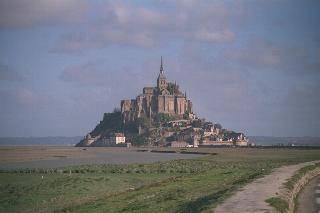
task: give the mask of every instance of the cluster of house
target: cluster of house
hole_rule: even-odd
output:
[[[193,127],[190,120],[178,120],[174,121],[167,122],[171,127],[176,128],[178,127],[179,131],[175,132],[176,133],[171,134],[171,138],[173,139],[169,145],[172,147],[198,147],[219,146],[248,146],[249,142],[247,138],[243,133],[239,133],[228,131],[224,129],[218,124],[215,125],[211,122],[206,122],[200,127]]]
[[[175,120],[164,123],[161,128],[153,128],[153,130],[157,130],[161,129],[161,134],[154,137],[149,137],[148,140],[152,143],[148,143],[157,146],[186,147],[200,147],[223,146],[248,146],[249,142],[246,136],[242,133],[238,133],[224,129],[218,124],[213,124],[212,122],[208,122],[202,123],[200,127],[195,127],[192,123],[193,120],[185,119],[181,119],[179,120]],[[130,139],[126,139],[124,133],[114,133],[107,137],[102,138],[98,137],[92,137],[89,133],[84,139],[86,142],[86,146],[113,147],[131,147],[131,143]],[[158,138],[162,138],[165,142],[160,143]]]

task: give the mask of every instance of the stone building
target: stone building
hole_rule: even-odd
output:
[[[160,72],[157,79],[157,87],[143,87],[143,93],[137,96],[136,99],[126,100],[121,100],[121,110],[124,122],[133,121],[140,117],[145,116],[148,118],[152,119],[159,113],[163,113],[176,116],[182,118],[185,113],[192,113],[192,102],[186,98],[186,94],[183,94],[179,89],[179,87],[176,83],[168,82],[164,73],[163,65],[161,56]]]
[[[125,142],[125,135],[122,133],[116,133],[110,137],[111,143],[118,144],[124,144]]]
[[[187,147],[188,145],[188,143],[184,141],[174,141],[171,143],[171,147],[180,148]]]
[[[96,146],[113,146],[122,145],[126,143],[126,138],[124,134],[122,133],[113,133],[108,137],[102,138],[102,139],[97,141],[95,145]]]

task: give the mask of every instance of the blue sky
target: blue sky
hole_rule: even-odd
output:
[[[278,0],[258,1],[243,0],[237,1],[195,1],[191,0],[179,1],[107,1],[41,0],[1,0],[0,5],[0,115],[1,122],[0,136],[65,136],[84,135],[100,121],[104,112],[108,112],[119,106],[120,100],[134,97],[142,92],[142,87],[155,85],[160,63],[160,56],[164,57],[164,67],[167,78],[178,83],[193,102],[195,112],[200,116],[212,121],[221,123],[225,128],[243,132],[249,135],[284,136],[320,136],[320,2],[315,0],[293,1]]]

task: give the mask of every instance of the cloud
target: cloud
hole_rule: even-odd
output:
[[[39,98],[40,98],[39,94],[27,88],[21,88],[20,87],[11,89],[0,88],[0,100],[1,98],[0,113],[1,115],[15,113],[13,112],[18,111],[22,109],[31,109],[35,107],[39,107],[39,105],[37,105],[42,103]]]
[[[2,64],[0,64],[0,81],[20,81],[24,79],[24,76],[14,70],[10,67]]]
[[[291,45],[278,44],[269,41],[265,39],[251,39],[244,42],[243,46],[237,47],[233,47],[225,49],[223,53],[225,59],[229,60],[233,62],[248,68],[252,68],[261,69],[270,68],[273,70],[282,71],[292,73],[314,73],[319,72],[320,68],[320,64],[317,60],[312,54],[312,48],[308,47],[303,47]]]
[[[65,87],[69,89],[65,91],[68,100],[74,102],[76,107],[82,110],[82,112],[79,109],[79,113],[87,112],[86,115],[90,121],[90,116],[101,120],[101,114],[105,112],[112,111],[115,107],[119,107],[121,99],[129,99],[133,98],[142,92],[142,87],[147,86],[146,84],[148,77],[147,73],[143,74],[143,72],[140,68],[126,67],[120,67],[116,69],[109,67],[107,60],[97,60],[73,66],[66,67],[61,74],[59,78],[63,83]],[[87,126],[88,129],[93,127]],[[92,126],[96,125],[92,122]],[[155,82],[155,79],[151,79]]]
[[[244,57],[237,53],[237,59],[226,58],[225,51],[217,54],[210,54],[210,48],[196,45],[188,44],[181,51],[178,60],[173,60],[168,64],[167,59],[165,64],[168,69],[172,79],[175,79],[182,88],[186,89],[188,97],[193,101],[194,106],[194,110],[199,116],[204,117],[215,122],[220,122],[227,128],[239,131],[243,131],[249,134],[286,135],[297,135],[302,134],[317,135],[314,125],[319,123],[320,107],[319,85],[318,87],[319,76],[317,73],[302,75],[293,74],[299,70],[290,70],[291,66],[286,63],[292,60],[299,60],[293,63],[297,66],[302,60],[304,64],[298,67],[307,66],[306,61],[316,61],[317,54],[311,57],[302,50],[289,56],[282,56],[281,54],[287,52],[284,50],[300,50],[295,47],[290,48],[281,46],[279,49],[272,45],[270,50],[264,49],[269,46],[264,44],[263,48],[256,48],[260,51],[248,53],[243,52]],[[261,72],[256,70],[266,68],[264,67],[281,70],[278,72]],[[295,122],[299,122],[303,126],[300,130],[296,128]],[[269,58],[269,54],[273,57],[274,53],[281,58]],[[305,73],[304,68],[299,72]],[[253,44],[251,48],[256,49]],[[283,63],[282,58],[286,60]],[[313,128],[305,128],[311,126]]]
[[[90,62],[89,63],[81,65],[76,66],[68,67],[63,71],[61,77],[60,75],[61,80],[68,82],[73,82],[82,85],[86,86],[90,86],[92,84],[95,86],[102,84],[104,80],[103,78],[107,76],[101,71],[103,70],[99,70],[98,66]]]
[[[88,21],[83,23],[80,27],[76,27],[65,33],[61,36],[56,45],[51,52],[78,52],[84,49],[93,48],[102,48],[112,44],[141,47],[145,48],[156,47],[167,45],[175,40],[190,41],[198,41],[212,43],[230,42],[235,39],[235,35],[230,26],[229,21],[229,12],[223,4],[210,3],[200,3],[193,7],[188,4],[165,2],[166,6],[174,8],[177,10],[167,10],[137,6],[119,1],[113,2],[105,2],[94,6],[95,15]]]
[[[205,29],[199,31],[194,34],[195,39],[198,39],[203,41],[212,42],[219,42],[232,41],[234,38],[234,33],[229,30],[220,31],[216,32],[215,31],[211,32]]]
[[[146,76],[141,75],[141,69],[139,72],[138,68],[134,68],[120,67],[116,69],[110,68],[105,60],[98,60],[94,61],[89,61],[89,62],[73,66],[66,67],[62,72],[59,79],[68,84],[76,88],[92,88],[105,91],[105,95],[110,97],[118,102],[120,100],[126,95],[136,95],[136,93],[140,92],[142,88],[141,87],[146,80]]]
[[[2,0],[0,3],[0,27],[13,28],[21,28],[39,26],[43,26],[52,24],[63,23],[71,23],[78,22],[82,15],[85,9],[85,5],[82,1],[72,0],[40,0],[42,1],[34,0]]]

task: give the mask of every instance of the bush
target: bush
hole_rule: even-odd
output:
[[[175,117],[173,116],[167,115],[169,114],[162,113],[158,113],[155,118],[155,121],[159,123],[164,123],[168,122],[172,120],[175,120]]]
[[[195,121],[192,121],[191,125],[193,126],[191,127],[197,128],[201,128],[202,126],[201,120],[194,120]]]
[[[268,199],[265,201],[275,208],[280,212],[283,213],[281,212],[286,212],[286,211],[288,208],[289,207],[287,202],[284,200],[278,197],[273,197]]]
[[[147,143],[146,137],[145,137],[142,135],[136,135],[138,136],[134,136],[132,140],[132,145],[136,146],[140,146],[148,144]]]

